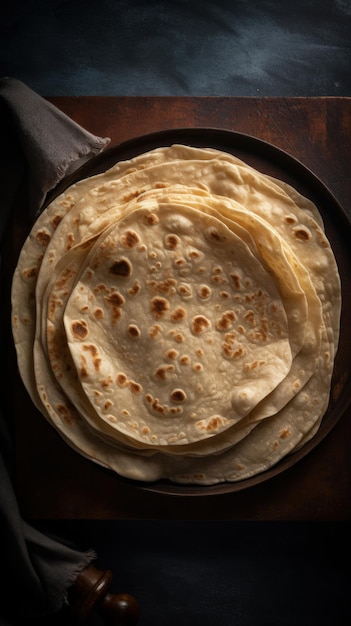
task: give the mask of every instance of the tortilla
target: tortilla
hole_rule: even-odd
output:
[[[274,282],[243,241],[217,219],[179,205],[170,204],[151,209],[138,209],[112,226],[94,246],[86,265],[69,297],[64,316],[67,340],[83,388],[98,415],[132,438],[162,445],[194,442],[212,435],[236,423],[251,411],[288,373],[292,361],[285,310]]]
[[[20,255],[12,287],[13,331],[21,376],[35,404],[69,444],[80,453],[122,475],[144,481],[167,478],[173,481],[206,484],[241,480],[266,470],[316,434],[328,404],[333,365],[338,343],[341,300],[340,280],[335,259],[316,205],[285,183],[264,175],[233,156],[216,150],[176,145],[158,149],[112,167],[108,172],[76,183],[46,208],[31,231]]]

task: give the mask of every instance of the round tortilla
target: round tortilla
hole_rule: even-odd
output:
[[[323,230],[323,221],[312,202],[284,183],[263,175],[238,159],[217,150],[175,145],[161,148],[119,164],[102,174],[76,183],[46,208],[33,228],[20,254],[12,289],[13,331],[21,376],[34,402],[70,445],[85,456],[129,478],[210,484],[244,479],[270,467],[315,435],[328,404],[332,371],[338,340],[341,299],[340,281],[334,255]]]
[[[289,373],[270,395],[268,405],[261,402],[259,412],[257,410],[244,420],[245,426],[276,412],[285,404],[308,379],[314,368],[319,345],[318,336],[310,336],[310,347],[306,350],[306,343],[301,350],[306,334],[306,298],[299,283],[291,269],[291,265],[282,252],[279,264],[275,261],[277,251],[282,244],[277,237],[273,236],[269,228],[267,245],[274,243],[275,255],[265,259],[270,261],[269,269],[275,272],[274,277],[278,280],[288,318],[290,347],[293,355],[297,357]],[[89,423],[93,426],[96,420],[87,406],[82,404],[78,385],[72,385],[72,377],[73,369],[62,321],[62,316],[79,268],[79,252],[85,253],[87,242],[69,251],[58,263],[58,276],[52,278],[48,297],[48,327],[47,331],[48,355],[53,370],[59,383],[70,398],[74,398],[74,402],[88,419]],[[239,428],[232,428],[220,442],[217,437],[215,443],[217,451],[220,447],[227,447],[243,437],[244,432],[241,424]],[[216,274],[211,278],[220,288],[221,300],[229,301],[230,293],[223,286],[224,277]],[[230,226],[250,243],[250,249],[257,252],[250,234],[237,224],[231,221]],[[261,221],[250,218],[251,229],[263,228]],[[203,447],[192,445],[191,450],[199,454],[206,453]],[[42,373],[47,371],[44,360],[38,370]],[[140,285],[136,292],[134,286],[131,291],[135,297],[139,293]],[[211,298],[207,296],[205,302],[207,306],[211,303]],[[108,434],[109,431],[104,424],[103,430]],[[317,326],[318,319],[314,318],[314,325]],[[255,367],[250,375],[254,378]],[[184,449],[178,446],[177,453]],[[187,288],[192,300],[191,289]],[[213,208],[206,207],[213,214]],[[190,454],[190,446],[185,450]],[[308,325],[313,328],[311,319]],[[184,282],[183,289],[188,286]],[[191,196],[187,195],[188,203]],[[184,195],[181,200],[185,201]],[[64,401],[62,396],[61,405]],[[236,281],[240,280],[238,275]],[[43,387],[47,387],[47,382]]]
[[[118,430],[139,441],[162,445],[191,443],[218,433],[236,423],[251,411],[289,372],[292,361],[286,313],[274,281],[245,243],[217,219],[184,206],[169,204],[158,209],[137,209],[111,227],[96,244],[69,297],[64,316],[67,340],[82,387],[98,415]]]

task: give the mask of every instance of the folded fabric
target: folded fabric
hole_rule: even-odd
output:
[[[0,173],[0,236],[5,233],[8,219],[18,198],[17,193],[21,189],[21,210],[26,211],[32,221],[39,212],[46,196],[64,176],[73,171],[108,145],[109,138],[96,137],[78,125],[46,100],[15,78],[0,79],[0,130],[5,158]],[[0,521],[4,578],[0,614],[0,624],[17,624],[19,618],[40,616],[56,612],[68,601],[68,591],[78,575],[96,556],[93,550],[81,551],[41,532],[22,518],[13,482],[14,445],[11,434],[13,422],[9,407],[1,406],[0,417]],[[8,602],[7,598],[11,598],[14,592],[21,602]]]
[[[73,585],[79,573],[96,558],[95,552],[91,550],[81,551],[41,532],[22,518],[13,485],[11,468],[12,460],[12,443],[9,437],[5,416],[1,414],[0,420],[0,520],[2,551],[3,576],[0,615],[1,626],[18,624],[18,618],[35,618],[55,613],[68,603],[69,588]],[[20,602],[13,601],[13,594],[20,598]]]
[[[17,154],[20,162],[24,156],[26,162],[30,210],[34,215],[42,205],[48,192],[53,189],[62,178],[76,169],[89,159],[103,150],[109,143],[111,139],[96,136],[84,129],[56,107],[18,80],[13,78],[1,78],[0,83],[0,101],[5,105],[2,110],[2,116],[7,116],[7,125],[10,125],[12,136],[18,140],[21,154]]]

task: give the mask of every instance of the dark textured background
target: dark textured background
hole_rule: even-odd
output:
[[[95,0],[10,0],[2,10],[0,53],[0,75],[13,75],[44,95],[205,95],[288,96],[351,95],[350,57],[351,13],[351,0],[215,0]]]
[[[14,76],[42,95],[204,95],[253,96],[351,96],[351,0],[291,0],[287,1],[259,0],[174,1],[52,0],[13,0],[2,7],[0,50],[0,76]],[[347,525],[335,523],[263,523],[154,521],[40,523],[40,527],[77,542],[80,547],[94,547],[98,554],[98,567],[111,569],[115,575],[112,590],[135,594],[142,608],[141,626],[181,625],[264,626],[343,626],[351,622],[348,569],[346,555],[350,545]]]

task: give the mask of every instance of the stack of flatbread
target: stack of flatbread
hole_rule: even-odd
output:
[[[20,375],[34,403],[70,446],[88,458],[128,478],[149,482],[164,478],[177,483],[208,484],[239,481],[263,472],[314,437],[328,406],[334,360],[338,344],[341,298],[339,271],[318,210],[313,203],[286,184],[261,173],[230,154],[214,149],[174,145],[156,149],[119,163],[106,172],[75,183],[48,205],[35,223],[20,253],[12,288],[12,322]]]

